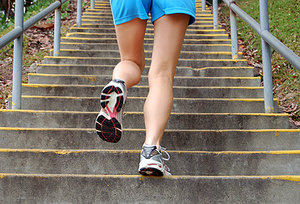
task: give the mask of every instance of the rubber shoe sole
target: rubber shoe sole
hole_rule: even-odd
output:
[[[159,170],[155,168],[149,167],[147,168],[141,168],[139,171],[140,174],[144,176],[163,176],[163,172],[162,172]]]
[[[109,85],[102,90],[101,97],[101,106],[102,108],[96,120],[96,127],[97,133],[102,140],[113,143],[117,143],[121,138],[122,134],[122,126],[119,120],[118,119],[118,114],[120,118],[121,116],[120,111],[122,111],[122,109],[124,101],[124,94],[121,88],[117,87],[113,85]]]

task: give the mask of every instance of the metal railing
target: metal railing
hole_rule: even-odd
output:
[[[262,42],[264,85],[265,112],[270,113],[274,111],[273,96],[272,73],[270,47],[271,46],[277,51],[297,69],[300,71],[300,58],[296,54],[283,44],[269,32],[268,4],[268,0],[260,0],[260,19],[261,25],[257,23],[254,19],[237,6],[233,0],[223,0],[230,9],[231,34],[232,50],[232,59],[238,59],[238,45],[237,34],[236,13],[261,36]],[[60,41],[61,13],[60,6],[68,0],[61,0],[53,3],[45,9],[34,16],[25,22],[23,20],[24,5],[23,0],[15,0],[15,28],[4,36],[0,38],[0,49],[7,45],[14,40],[13,78],[12,109],[20,109],[21,107],[22,70],[23,33],[40,20],[55,10],[54,41],[54,56],[58,56],[60,52]],[[218,0],[213,0],[214,29],[218,28]],[[81,27],[82,4],[82,0],[77,0],[77,27]],[[202,0],[202,9],[206,10],[206,0]],[[95,8],[95,0],[91,0],[91,8]]]
[[[238,59],[238,47],[237,30],[236,15],[237,15],[256,31],[261,37],[262,51],[263,72],[264,94],[265,112],[270,113],[274,112],[273,92],[272,75],[272,70],[271,57],[270,46],[272,47],[279,53],[299,71],[300,71],[300,57],[298,56],[269,32],[268,0],[259,0],[260,12],[260,20],[261,24],[258,23],[250,16],[236,5],[234,0],[223,0],[226,5],[230,8],[231,37],[232,47],[232,59]],[[218,0],[213,0],[213,10],[214,28],[217,29],[218,27]],[[202,8],[204,11],[206,2],[207,1],[203,0]]]
[[[21,95],[22,81],[23,49],[23,33],[32,26],[43,18],[50,14],[51,12],[55,11],[54,30],[54,48],[53,55],[57,57],[60,53],[61,26],[61,6],[68,0],[58,0],[25,22],[24,21],[24,0],[15,0],[15,28],[0,38],[0,50],[14,40],[14,46],[13,69],[13,80],[12,103],[12,109],[21,109]],[[77,27],[81,27],[82,4],[82,0],[77,0]],[[91,8],[95,8],[95,0],[91,0]]]

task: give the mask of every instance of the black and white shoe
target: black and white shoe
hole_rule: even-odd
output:
[[[97,117],[96,122],[96,130],[99,137],[105,141],[113,143],[117,143],[120,139],[122,135],[122,119],[123,111],[126,100],[127,95],[127,91],[125,83],[123,80],[114,79],[106,85],[103,89],[101,93],[101,98],[100,102],[101,104],[101,108],[100,112]]]

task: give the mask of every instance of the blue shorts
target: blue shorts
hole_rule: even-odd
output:
[[[111,3],[111,7],[114,19],[114,24],[117,25],[130,21],[136,18],[141,18],[139,19],[145,20],[149,19],[148,13],[151,13],[151,18],[152,23],[164,15],[180,13],[190,15],[190,19],[189,24],[194,23],[196,18],[196,9],[195,0],[110,0]]]

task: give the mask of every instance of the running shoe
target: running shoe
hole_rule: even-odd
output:
[[[165,148],[161,147],[161,150],[157,150],[159,149],[154,145],[144,145],[141,152],[140,158],[139,169],[139,173],[145,176],[167,176],[171,175],[170,170],[164,163],[164,161],[168,161],[170,158],[169,154],[167,153]],[[162,157],[162,152],[163,152],[169,157],[165,158],[163,156]]]
[[[101,98],[100,102],[101,104],[101,108],[100,112],[97,117],[96,122],[96,127],[97,133],[102,140],[113,143],[117,143],[120,139],[122,135],[122,117],[127,95],[126,94],[127,92],[125,82],[122,80],[114,79],[104,87],[101,93]]]

